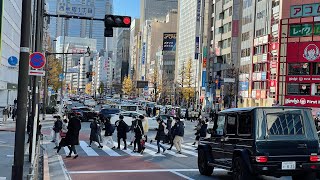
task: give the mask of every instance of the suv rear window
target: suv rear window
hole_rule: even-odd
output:
[[[267,126],[268,134],[271,135],[302,135],[304,134],[303,117],[300,111],[295,111],[290,110],[286,111],[270,113],[266,114]]]
[[[120,112],[120,110],[116,109],[106,109],[102,110],[102,113],[105,114],[115,114]]]

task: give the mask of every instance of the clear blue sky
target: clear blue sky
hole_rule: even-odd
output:
[[[119,15],[127,15],[132,17],[133,18],[139,18],[140,16],[140,0],[113,0],[113,2],[114,14]]]

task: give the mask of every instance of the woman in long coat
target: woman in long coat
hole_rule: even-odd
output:
[[[100,144],[100,140],[99,136],[100,132],[99,128],[100,128],[98,123],[96,119],[94,119],[94,120],[90,125],[91,130],[90,135],[90,143],[89,147],[91,147],[92,142],[96,142],[100,145],[97,147],[101,148],[104,147]]]
[[[163,141],[165,138],[165,133],[164,131],[165,127],[165,123],[159,118],[158,117],[157,121],[159,125],[158,124],[157,133],[155,139],[157,141],[157,145],[158,149],[157,154],[161,153],[160,152],[160,146],[163,150],[163,154],[164,153],[166,149],[165,148],[161,143],[160,145],[160,141]]]
[[[69,119],[68,130],[65,139],[65,145],[68,146],[68,147],[70,151],[68,156],[66,157],[71,157],[72,152],[74,152],[75,156],[74,158],[77,158],[78,156],[77,151],[76,153],[75,145],[79,145],[79,133],[81,129],[81,124],[80,120],[76,115],[75,113],[70,113],[69,115]]]

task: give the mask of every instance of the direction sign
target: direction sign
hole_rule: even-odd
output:
[[[12,66],[16,66],[18,62],[18,58],[14,56],[12,56],[8,58],[8,64]]]
[[[39,52],[34,52],[36,53],[32,53],[30,56],[29,64],[32,68],[36,69],[40,69],[43,68],[46,62],[45,58],[43,54]]]

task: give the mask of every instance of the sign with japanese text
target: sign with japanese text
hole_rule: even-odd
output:
[[[313,42],[302,42],[298,43],[292,42],[294,43],[288,43],[287,48],[287,62],[292,63],[314,62],[320,62],[320,43],[319,41],[315,41]]]
[[[285,96],[285,100],[284,105],[289,106],[295,106],[312,107],[319,107],[320,105],[320,96]]]
[[[261,97],[261,90],[256,90],[256,99],[260,99]]]
[[[302,82],[305,83],[309,83],[320,82],[320,76],[286,76],[286,82],[294,83],[298,83]]]
[[[95,7],[93,6],[84,5],[80,4],[74,4],[62,2],[59,2],[57,6],[57,14],[60,15],[80,16],[85,17],[94,17],[95,13]]]
[[[312,34],[312,24],[302,24],[296,25],[297,24],[293,25],[290,25],[290,36],[311,36]]]
[[[295,5],[290,7],[290,17],[292,18],[305,17],[316,16],[320,16],[320,3],[313,3],[315,4],[311,4]]]
[[[276,87],[277,83],[277,81],[275,80],[270,80],[270,87]]]
[[[239,82],[239,90],[242,91],[248,91],[249,89],[249,82]]]
[[[176,33],[163,33],[163,51],[175,51],[176,49]]]
[[[261,90],[260,95],[262,99],[265,99],[266,97],[266,90]]]

